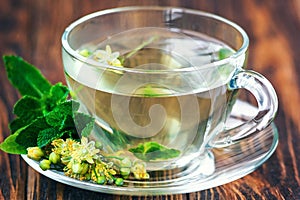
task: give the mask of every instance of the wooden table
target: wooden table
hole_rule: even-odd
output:
[[[252,173],[236,181],[217,187],[206,190],[188,194],[170,195],[147,197],[116,196],[84,190],[59,183],[39,174],[26,164],[19,155],[8,155],[0,150],[0,199],[151,199],[288,199],[300,199],[300,75],[300,1],[296,0],[284,1],[279,0],[269,1],[255,1],[251,0],[239,1],[228,0],[222,1],[199,1],[195,0],[183,1],[172,0],[160,1],[143,1],[125,0],[121,1],[113,0],[94,1],[90,0],[11,0],[2,0],[0,4],[0,54],[17,54],[40,68],[47,77],[53,83],[64,80],[63,68],[61,58],[61,35],[65,27],[70,23],[81,16],[102,9],[120,6],[137,5],[154,5],[179,6],[207,11],[223,16],[234,21],[243,27],[249,35],[250,41],[249,67],[265,75],[273,84],[277,92],[279,100],[279,109],[275,122],[278,128],[280,138],[278,147],[274,154],[260,167]],[[2,61],[0,67],[0,141],[4,140],[9,134],[8,124],[14,117],[12,113],[13,106],[18,97],[17,93],[8,82]]]

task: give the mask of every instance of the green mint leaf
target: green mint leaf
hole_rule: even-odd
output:
[[[76,130],[77,129],[69,129],[71,130],[67,130],[63,132],[64,134],[63,135],[70,138],[75,140],[80,141],[79,135],[78,134]]]
[[[43,109],[40,100],[34,97],[25,95],[20,99],[17,101],[14,107],[13,113],[18,116],[18,117],[27,119],[27,121],[31,121],[37,117],[43,115]]]
[[[88,115],[83,113],[75,112],[74,114],[74,118],[75,126],[79,134],[80,132],[81,136],[83,136],[87,137],[90,133],[92,131],[94,124],[94,118]]]
[[[140,144],[136,147],[134,148],[130,148],[129,151],[133,153],[136,157],[144,161],[157,160],[164,160],[178,157],[180,155],[180,151],[175,149],[171,149],[164,146],[156,142],[146,142]]]
[[[61,102],[66,101],[69,93],[69,89],[60,82],[58,83],[57,83],[51,87],[50,92],[52,99],[55,100],[56,104],[59,104]]]
[[[29,124],[38,117],[43,115],[43,109],[40,100],[34,97],[29,96],[25,95],[16,103],[13,110],[14,114],[18,116],[18,117],[11,122],[9,126],[12,133],[16,132],[19,129],[28,125]]]
[[[63,131],[67,130],[74,129],[75,125],[74,121],[73,116],[69,115],[66,115],[63,120],[60,127],[59,126],[59,131]]]
[[[69,92],[68,88],[61,83],[57,83],[51,87],[50,92],[49,94],[43,96],[42,100],[44,105],[44,112],[46,113],[52,111],[54,107],[60,104],[61,103],[66,101],[69,94]]]
[[[7,73],[7,75],[13,86],[17,88],[22,96],[26,95],[36,97],[41,99],[42,95],[50,92],[51,85],[48,81],[41,73],[37,68],[23,60],[23,59],[17,56],[3,56],[3,58]]]
[[[69,134],[69,137],[74,138],[78,138],[77,131],[76,133],[74,122],[72,124],[73,118],[73,114],[79,107],[79,103],[74,101],[66,101],[56,106],[52,111],[43,116],[38,117],[19,131],[16,137],[15,141],[18,145],[22,146],[26,149],[28,147],[36,146],[43,147],[49,143],[53,140],[61,137],[65,134]],[[15,121],[21,124],[23,123],[19,117],[19,121]],[[87,135],[87,131],[90,131],[89,127],[88,129],[85,129]]]
[[[47,114],[45,116],[46,122],[50,125],[54,127],[61,127],[64,120],[67,115],[73,116],[73,112],[77,111],[79,107],[79,103],[74,101],[66,101],[58,105],[51,111]]]
[[[12,135],[14,133],[21,128],[26,126],[31,123],[31,121],[21,118],[15,118],[14,120],[10,122],[9,127],[11,131]]]
[[[75,125],[73,116],[67,115],[63,121],[60,127],[59,126],[59,131],[64,133],[63,135],[67,136],[67,134],[70,138],[74,139],[78,139],[79,137],[77,130],[77,127]]]
[[[20,132],[18,129],[18,134],[15,141],[20,145],[21,145],[25,148],[37,146],[37,139],[40,131],[50,128],[52,127],[48,124],[47,123],[45,117],[39,117],[30,124],[27,126],[21,129]]]
[[[15,132],[17,133],[11,135],[5,139],[3,143],[0,144],[0,149],[5,152],[12,154],[26,154],[27,152],[26,147],[23,146],[16,142],[16,138],[21,131],[23,130],[21,129],[19,129],[19,132]]]
[[[38,134],[37,142],[37,146],[40,147],[40,148],[45,146],[50,143],[54,140],[63,136],[64,134],[64,132],[58,132],[60,131],[56,128],[52,127],[40,131]]]
[[[14,111],[13,111],[18,117],[11,122],[10,125],[10,129],[12,133],[13,133],[18,130],[18,129],[28,125],[29,124],[35,119],[38,117],[48,113],[49,112],[55,107],[62,102],[66,101],[69,91],[66,86],[65,86],[60,83],[57,84],[53,86],[52,86],[50,90],[50,94],[47,94],[43,95],[42,100],[39,99],[35,97],[26,95],[24,96],[18,101],[17,102],[14,107]]]

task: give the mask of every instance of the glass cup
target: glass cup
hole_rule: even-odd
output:
[[[214,157],[209,149],[229,146],[251,136],[256,132],[262,130],[270,124],[274,118],[278,105],[276,93],[268,80],[258,73],[250,70],[246,70],[249,40],[244,30],[236,24],[221,17],[209,13],[181,8],[161,7],[125,7],[101,11],[85,16],[71,24],[64,32],[62,38],[62,56],[67,83],[74,96],[80,103],[80,110],[95,118],[95,124],[92,133],[87,137],[102,144],[101,154],[108,157],[128,158],[133,161],[137,160],[145,164],[147,171],[158,172],[162,170],[170,170],[178,174],[178,170],[192,165],[198,159],[198,166],[209,165],[205,170],[199,169],[203,175],[211,175],[214,170]],[[236,93],[239,89],[245,89],[255,96],[258,106],[258,112],[255,117],[239,126],[230,129],[226,129],[226,120],[236,99]],[[239,112],[247,114],[247,109]]]

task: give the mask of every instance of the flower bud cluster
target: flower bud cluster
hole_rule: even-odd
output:
[[[31,147],[27,149],[28,153],[27,156],[32,159],[39,161],[39,165],[42,170],[47,170],[52,167],[56,169],[59,167],[64,171],[65,175],[74,178],[81,180],[92,181],[99,184],[114,184],[121,187],[124,183],[124,179],[128,179],[132,173],[135,179],[149,179],[149,175],[146,170],[145,162],[137,161],[132,162],[128,157],[124,156],[117,157],[115,156],[104,156],[100,154],[100,148],[103,146],[93,141],[89,142],[87,138],[83,137],[80,142],[79,142],[69,138],[65,140],[61,139],[53,140],[51,144],[51,151],[47,153],[38,147]]]

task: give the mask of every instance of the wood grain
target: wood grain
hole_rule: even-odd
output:
[[[0,2],[0,54],[17,54],[40,68],[45,75],[53,82],[64,81],[61,53],[60,37],[65,27],[76,19],[86,14],[102,9],[121,6],[138,5],[180,6],[207,11],[223,16],[241,25],[249,35],[250,41],[249,67],[265,75],[273,84],[277,92],[280,104],[277,117],[275,121],[278,128],[280,140],[277,150],[271,158],[254,172],[238,180],[215,188],[188,194],[153,196],[144,197],[111,195],[83,190],[59,183],[40,175],[27,165],[19,156],[6,154],[0,150],[0,199],[116,199],[168,199],[172,200],[211,199],[300,199],[300,84],[300,1],[296,0],[285,1],[277,0],[272,1],[246,0],[242,1],[226,0],[222,1],[212,0],[191,0],[187,1],[171,0],[160,1],[156,0],[141,1],[127,0],[104,0],[100,1],[90,0],[5,0]],[[8,123],[13,119],[12,108],[18,98],[18,94],[9,83],[4,72],[4,67],[1,61],[0,71],[0,143],[9,135]]]

